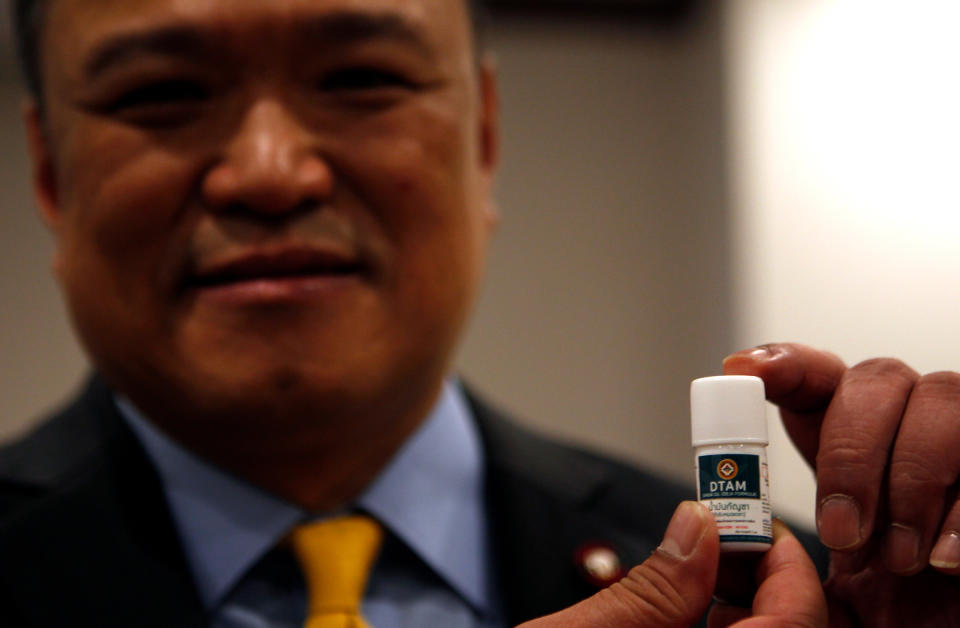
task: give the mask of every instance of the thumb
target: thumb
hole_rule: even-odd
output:
[[[674,513],[662,542],[649,559],[634,568],[619,582],[589,598],[560,612],[522,624],[521,628],[570,628],[578,626],[608,626],[612,628],[670,628],[692,626],[704,614],[710,602],[716,579],[719,550],[719,541],[713,517],[705,507],[695,502],[682,502]]]

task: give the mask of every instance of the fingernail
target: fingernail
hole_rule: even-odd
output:
[[[667,554],[677,559],[685,559],[691,555],[696,548],[704,530],[705,524],[704,509],[696,502],[685,501],[680,504],[671,519],[663,539],[657,551]]]
[[[895,573],[901,573],[913,571],[918,567],[919,557],[919,535],[912,527],[895,523],[890,526],[886,536],[884,551],[885,562],[889,570]]]
[[[741,360],[745,359],[752,360],[763,360],[769,358],[772,354],[768,346],[763,345],[753,348],[739,351],[729,355],[723,360],[723,364],[733,360]]]
[[[861,541],[860,530],[860,509],[856,501],[848,496],[834,493],[821,501],[817,525],[818,531],[822,542],[831,549],[840,550],[846,549],[856,546]]]
[[[950,569],[955,569],[960,566],[960,535],[956,532],[949,532],[941,536],[934,548],[931,554],[929,562],[931,566],[939,568]]]

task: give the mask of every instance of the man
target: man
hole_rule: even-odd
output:
[[[307,584],[290,567],[287,531],[304,519],[362,511],[387,530],[362,609],[373,625],[503,625],[558,611],[608,583],[618,570],[578,573],[570,557],[594,538],[614,546],[633,565],[653,551],[681,492],[638,472],[523,434],[447,378],[451,357],[482,275],[486,243],[497,221],[489,195],[498,153],[495,77],[473,48],[468,7],[458,0],[123,0],[19,1],[34,93],[25,113],[39,210],[56,238],[55,268],[75,325],[98,374],[83,396],[34,434],[1,454],[0,623],[14,625],[183,626],[295,625],[303,619]],[[956,620],[959,516],[948,489],[957,477],[955,374],[920,377],[893,360],[846,368],[832,355],[784,344],[732,356],[724,369],[763,376],[798,446],[819,471],[821,539],[836,552],[830,593],[836,616]],[[716,531],[699,506],[679,507],[656,554],[620,583],[540,625],[687,625],[705,611],[716,579]],[[816,625],[824,619],[824,600],[810,563],[783,529],[762,567],[753,614]],[[748,616],[751,610],[718,605],[717,621]]]

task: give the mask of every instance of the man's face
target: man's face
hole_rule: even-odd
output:
[[[435,390],[464,323],[480,279],[486,242],[494,220],[489,195],[495,153],[492,83],[477,76],[465,3],[453,0],[54,0],[42,38],[45,113],[31,119],[38,202],[58,241],[55,264],[77,329],[99,370],[147,412],[168,420],[199,415],[244,423],[244,418],[410,404]]]

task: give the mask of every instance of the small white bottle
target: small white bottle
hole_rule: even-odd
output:
[[[722,552],[760,552],[768,550],[772,544],[772,528],[766,448],[768,441],[764,387],[762,379],[749,376],[717,376],[694,380],[691,385],[691,411],[692,443],[695,449],[698,500],[710,509],[717,523]]]

